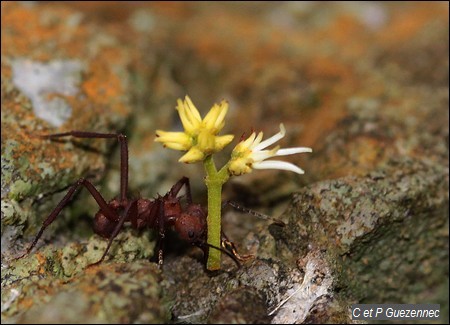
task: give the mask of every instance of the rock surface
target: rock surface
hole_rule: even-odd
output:
[[[160,3],[42,2],[2,2],[2,193],[2,323],[350,323],[349,306],[354,303],[440,303],[442,323],[448,322],[448,3],[441,2],[425,3],[325,3],[315,2],[213,3],[187,2]],[[119,192],[119,156],[115,141],[98,140],[52,141],[39,139],[36,135],[77,130],[126,133],[129,139],[130,189],[134,196],[151,197],[164,193],[182,176],[190,176],[195,202],[206,203],[202,166],[178,164],[179,154],[154,143],[155,129],[180,129],[175,109],[176,99],[189,95],[202,113],[223,98],[231,102],[224,132],[239,135],[261,129],[265,135],[275,134],[281,121],[288,131],[281,147],[310,146],[314,153],[287,157],[307,172],[302,176],[269,169],[230,179],[223,196],[286,222],[285,227],[226,209],[223,218],[224,229],[242,253],[256,256],[239,268],[224,255],[221,272],[206,273],[201,252],[170,236],[163,269],[150,262],[155,246],[154,233],[125,230],[116,238],[106,261],[98,266],[86,267],[100,257],[108,243],[92,233],[91,223],[98,206],[84,190],[46,232],[33,253],[21,260],[12,260],[32,239],[47,214],[55,207],[71,183],[88,176],[108,201]]]

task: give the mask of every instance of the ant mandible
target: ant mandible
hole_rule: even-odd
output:
[[[222,233],[222,247],[216,247],[206,243],[207,233],[207,227],[206,223],[207,213],[200,205],[192,202],[190,185],[188,177],[183,177],[163,196],[159,195],[154,199],[132,198],[128,197],[128,148],[126,136],[122,134],[89,132],[81,131],[71,131],[69,132],[37,136],[44,139],[52,139],[70,136],[77,138],[116,138],[120,145],[120,196],[107,202],[90,181],[81,177],[76,183],[71,186],[66,194],[55,208],[44,221],[39,231],[33,241],[24,254],[17,258],[28,255],[35,246],[45,230],[56,218],[65,206],[67,206],[81,186],[85,187],[96,201],[100,209],[95,215],[93,228],[95,233],[109,240],[107,247],[100,260],[90,265],[96,265],[102,262],[106,256],[114,239],[122,228],[125,222],[129,222],[133,228],[140,229],[147,227],[158,231],[159,239],[158,263],[161,267],[163,263],[163,242],[167,228],[172,228],[177,232],[180,238],[193,245],[200,247],[206,255],[208,248],[218,249],[230,256],[238,265],[250,257],[239,255],[233,243],[228,240],[224,233]],[[184,185],[185,189],[186,206],[182,207],[181,199],[178,195]],[[233,207],[240,208],[234,204],[230,203]],[[251,212],[250,210],[242,209],[246,212]]]

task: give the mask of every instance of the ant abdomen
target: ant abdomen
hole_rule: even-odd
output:
[[[112,221],[107,218],[101,211],[100,211],[96,213],[94,220],[94,224],[93,228],[94,232],[102,237],[106,238],[110,238],[116,226],[117,222]]]

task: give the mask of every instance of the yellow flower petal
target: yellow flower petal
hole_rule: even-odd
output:
[[[220,151],[233,140],[234,136],[235,135],[226,135],[222,136],[216,136],[215,139],[215,152]]]
[[[180,99],[177,100],[177,105],[176,109],[178,110],[181,122],[182,122],[184,130],[188,133],[192,135],[196,134],[196,133],[199,128],[201,124],[201,118],[199,113],[195,107],[190,100],[188,96],[186,96],[185,102]],[[189,99],[190,106],[187,101]]]
[[[191,100],[189,96],[186,95],[185,98],[185,104],[189,111],[193,119],[197,121],[201,121],[201,116],[199,112]]]
[[[185,151],[190,149],[191,147],[192,146],[187,146],[179,143],[173,142],[164,142],[163,145],[165,147],[175,150]]]
[[[216,120],[215,128],[219,129],[219,130],[223,129],[225,116],[228,110],[228,102],[224,100],[222,100],[222,102],[220,104],[221,110],[220,108],[220,113]]]
[[[200,150],[195,146],[194,146],[184,155],[179,159],[179,162],[188,163],[192,163],[196,162],[201,161],[203,160],[205,156],[204,152]]]
[[[227,102],[223,100],[218,106],[218,104],[214,104],[203,120],[204,125],[209,131],[215,135],[223,128],[224,124],[224,119],[226,114],[228,110],[228,104]]]
[[[162,142],[168,141],[169,142],[179,142],[188,141],[186,140],[190,138],[183,132],[169,132],[161,130],[157,130],[156,132],[157,138],[155,138],[155,141]]]
[[[178,161],[189,163],[203,160],[206,156],[222,150],[227,145],[233,140],[234,136],[232,135],[216,136],[224,126],[224,121],[228,108],[228,103],[224,100],[218,104],[214,104],[203,120],[200,114],[190,98],[187,95],[184,100],[178,99],[176,108],[178,112],[185,132],[167,132],[160,130],[156,131],[157,137],[155,141],[163,143],[163,145],[172,149],[187,151],[185,155]]]
[[[198,135],[197,139],[197,143],[198,149],[202,151],[207,154],[209,154],[215,151],[215,136],[205,129],[201,131]]]
[[[156,142],[161,142],[167,147],[177,150],[187,150],[191,148],[192,144],[192,139],[186,134],[182,132],[168,132],[160,130],[156,131],[157,136],[155,139]]]

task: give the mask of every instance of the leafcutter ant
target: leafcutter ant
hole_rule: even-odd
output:
[[[129,198],[128,193],[128,148],[126,136],[122,134],[87,132],[81,131],[71,131],[69,132],[38,136],[44,139],[53,139],[71,136],[77,138],[102,138],[107,139],[116,138],[120,145],[120,195],[107,203],[103,197],[89,180],[81,178],[71,186],[66,194],[55,208],[44,221],[38,233],[26,251],[20,258],[30,253],[35,246],[45,230],[57,217],[63,208],[67,206],[81,186],[85,187],[96,201],[100,209],[95,215],[93,228],[95,233],[109,240],[107,247],[100,260],[90,265],[96,265],[102,262],[107,254],[114,239],[121,230],[125,223],[130,223],[132,227],[137,229],[148,228],[157,230],[159,238],[158,261],[159,266],[163,265],[163,242],[168,229],[173,228],[181,239],[193,245],[200,247],[206,255],[208,248],[221,250],[233,259],[238,265],[251,256],[240,256],[233,243],[222,233],[222,247],[216,247],[206,243],[207,233],[207,227],[206,223],[207,213],[200,205],[192,202],[190,185],[188,177],[183,177],[163,196],[159,195],[154,199],[136,198]],[[182,204],[179,194],[184,186],[186,203]],[[235,204],[228,203],[236,208],[246,212],[253,213],[249,210],[241,208]]]

